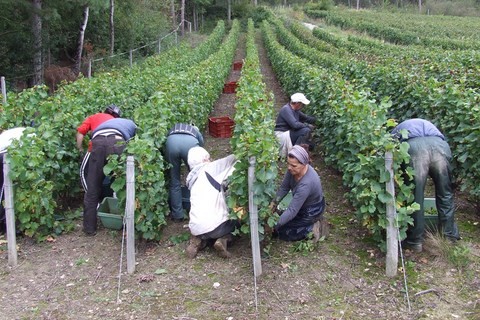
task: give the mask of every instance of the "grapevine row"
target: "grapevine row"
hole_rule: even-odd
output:
[[[385,190],[384,186],[390,175],[385,169],[384,152],[391,149],[397,161],[394,165],[396,170],[395,179],[401,182],[401,177],[398,172],[401,164],[408,160],[407,147],[392,140],[386,127],[390,103],[383,101],[377,104],[368,90],[360,90],[353,84],[346,81],[340,74],[335,71],[316,67],[308,61],[293,54],[278,43],[274,30],[268,22],[264,20],[262,29],[268,54],[273,67],[280,81],[287,92],[302,91],[311,99],[310,111],[314,113],[319,121],[318,131],[321,137],[325,161],[342,172],[344,184],[351,190],[346,195],[356,209],[358,218],[372,233],[374,238],[380,243],[384,244],[383,232],[386,226],[386,204],[392,198]],[[397,201],[398,223],[403,237],[407,224],[412,221],[408,215],[415,207],[409,206],[413,199],[411,186],[400,185],[397,191]]]

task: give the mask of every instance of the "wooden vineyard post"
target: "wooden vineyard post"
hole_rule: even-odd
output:
[[[92,74],[92,59],[89,59],[88,63],[88,67],[87,78],[91,78]]]
[[[13,199],[13,190],[11,178],[10,179],[9,174],[10,168],[7,159],[8,154],[6,152],[3,158],[4,189],[5,203],[6,228],[7,232],[8,250],[8,265],[13,267],[18,265],[17,264],[16,233],[15,222],[14,206]]]
[[[5,77],[2,76],[0,79],[1,94],[2,94],[3,101],[3,105],[6,106],[7,104],[6,90]]]
[[[254,202],[254,191],[253,185],[255,181],[255,177],[254,173],[256,160],[255,157],[250,157],[249,161],[248,178],[249,202],[250,231],[251,237],[251,241],[252,251],[254,270],[254,276],[257,277],[261,275],[262,271],[260,251],[259,237],[258,230],[258,213],[257,206]]]
[[[135,181],[134,164],[134,160],[133,156],[127,156],[126,183],[126,204],[125,213],[127,236],[126,234],[127,246],[127,272],[130,274],[135,271],[135,229],[134,222],[135,200]]]
[[[396,215],[395,198],[394,184],[393,163],[393,157],[392,152],[385,152],[385,165],[386,169],[389,173],[390,177],[389,181],[386,182],[386,190],[391,196],[391,200],[387,204],[386,210],[387,218],[387,227],[386,234],[387,240],[386,273],[387,277],[392,277],[396,276],[398,264],[398,233],[396,223],[397,213]]]

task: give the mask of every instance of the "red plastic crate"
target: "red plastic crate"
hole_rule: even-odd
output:
[[[233,70],[241,70],[243,65],[243,62],[241,61],[235,61],[233,64]]]
[[[225,83],[224,86],[223,93],[234,93],[236,92],[237,82],[235,81],[230,81],[232,82]]]
[[[228,116],[224,116],[220,117],[210,117],[209,120],[209,131],[210,135],[214,137],[227,138],[231,137],[235,123],[234,123],[233,119]]]

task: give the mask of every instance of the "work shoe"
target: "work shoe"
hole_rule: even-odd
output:
[[[219,238],[215,241],[214,246],[214,248],[222,258],[229,258],[231,257],[231,253],[227,250],[228,237],[224,236],[224,237]]]
[[[96,231],[89,231],[83,230],[84,235],[87,237],[92,237],[96,235]]]
[[[329,226],[327,220],[322,215],[319,220],[314,223],[312,231],[313,235],[313,241],[314,243],[318,242],[321,238],[326,238],[329,234]]]
[[[312,232],[313,234],[313,242],[315,243],[319,241],[320,237],[320,221],[316,221],[313,226]]]
[[[402,248],[410,250],[416,253],[419,253],[423,251],[423,247],[422,243],[409,243],[405,241],[401,242]]]
[[[189,258],[192,259],[197,255],[198,251],[205,247],[205,241],[195,236],[192,236],[190,239],[189,244],[186,249],[186,253]]]

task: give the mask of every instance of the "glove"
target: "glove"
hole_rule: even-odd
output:
[[[265,236],[269,236],[272,235],[273,231],[273,230],[268,224],[267,222],[264,226],[264,234]]]
[[[278,203],[275,201],[271,201],[269,205],[269,209],[272,213],[277,211],[277,209]]]

